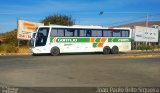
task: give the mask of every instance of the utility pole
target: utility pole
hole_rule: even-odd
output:
[[[19,31],[18,33],[19,25],[19,18],[17,18],[17,35],[18,37],[18,35]],[[20,45],[20,40],[19,40],[17,36],[18,43],[18,49]]]
[[[146,19],[146,32],[148,32],[149,21],[147,20],[149,20],[149,16],[147,12]],[[146,46],[148,42],[149,41],[146,41]]]
[[[148,22],[149,18],[148,14],[147,12],[146,19],[146,27],[150,26],[149,25],[149,20]]]

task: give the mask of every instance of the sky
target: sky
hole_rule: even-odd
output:
[[[146,19],[147,14],[148,14],[149,20],[155,21],[159,21],[160,19],[160,0],[1,0],[0,7],[0,33],[2,33],[10,31],[16,28],[17,28],[17,20],[20,19],[35,22],[40,22],[47,16],[57,14],[63,14],[69,16],[71,16],[75,21],[77,25],[95,25],[110,26],[114,26],[128,23],[141,21],[145,21]],[[102,12],[102,14],[99,13]]]

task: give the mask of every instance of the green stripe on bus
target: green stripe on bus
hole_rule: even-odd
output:
[[[101,38],[96,38],[95,42],[100,42]]]
[[[90,38],[77,38],[77,42],[90,42]]]
[[[108,42],[131,42],[131,38],[108,38]]]
[[[93,46],[94,48],[98,46],[96,45],[99,43],[93,43]]]
[[[90,38],[56,38],[56,42],[59,43],[69,43],[67,42],[74,43],[89,43],[90,42]],[[108,42],[131,42],[131,38],[108,38]],[[96,38],[95,43],[97,43],[101,41],[101,38]],[[51,37],[50,40],[50,42],[54,42],[55,41],[53,37]]]
[[[71,42],[69,43],[74,43],[87,42],[89,43],[90,42],[90,38],[56,38],[56,42],[59,43],[66,43]],[[50,42],[54,42],[52,37],[50,40]]]
[[[50,37],[50,42],[53,42],[53,38],[54,40],[53,36],[51,39]]]

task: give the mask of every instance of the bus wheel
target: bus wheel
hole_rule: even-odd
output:
[[[119,48],[117,46],[113,46],[111,50],[111,53],[114,54],[118,54],[119,52]]]
[[[108,54],[112,51],[111,50],[109,46],[105,46],[103,49],[103,54]]]
[[[52,56],[56,56],[60,54],[60,49],[57,47],[53,47],[51,50],[51,54]]]
[[[38,56],[38,54],[34,53],[32,53],[32,56]]]

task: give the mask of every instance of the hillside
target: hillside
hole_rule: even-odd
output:
[[[17,33],[16,29],[9,32],[3,33],[0,34],[0,42],[3,42],[7,40],[5,39],[12,38],[14,37],[15,39],[17,37]]]
[[[135,26],[146,26],[146,22],[145,21],[143,22],[138,22],[126,24],[121,25],[117,26],[113,26],[116,27],[128,27],[133,28]],[[159,25],[160,27],[160,21],[149,21],[148,24],[149,28],[150,27],[154,25]]]
[[[30,53],[30,51],[28,47],[29,47],[29,42],[25,40],[21,40],[19,47],[18,45],[17,34],[17,30],[15,29],[16,30],[12,30],[12,31],[0,34],[0,53]]]

